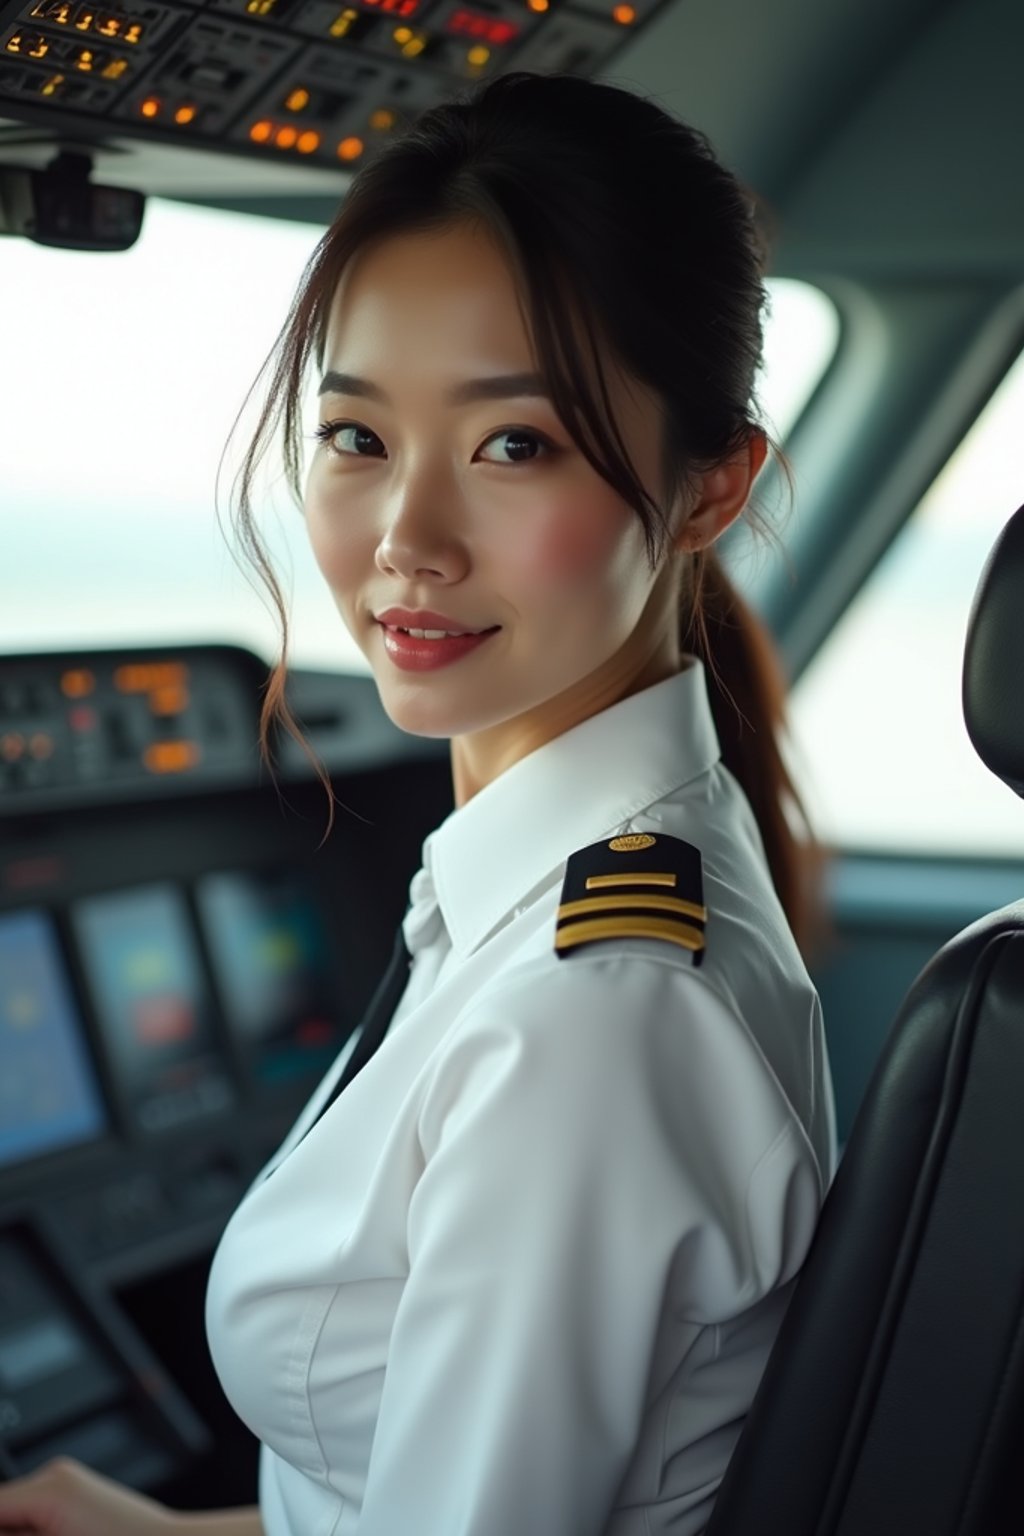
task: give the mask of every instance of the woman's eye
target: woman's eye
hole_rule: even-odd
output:
[[[501,456],[486,460],[489,462],[509,464],[530,462],[547,454],[550,450],[550,445],[537,433],[523,429],[508,429],[491,437],[482,447],[487,449],[497,444]]]
[[[354,423],[338,422],[325,422],[316,429],[315,435],[318,440],[340,456],[380,457],[375,448],[383,449],[383,445],[375,433],[366,428]]]

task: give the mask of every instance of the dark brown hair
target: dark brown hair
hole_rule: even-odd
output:
[[[519,282],[538,360],[556,411],[585,457],[641,518],[652,564],[667,547],[666,514],[639,481],[612,413],[602,353],[656,392],[663,406],[663,493],[666,507],[695,474],[724,462],[760,430],[753,405],[762,350],[763,252],[750,195],[716,159],[705,137],[634,93],[582,79],[517,72],[490,81],[464,98],[432,109],[360,171],[307,267],[268,366],[267,398],[236,484],[236,528],[242,548],[269,589],[283,626],[282,654],[266,689],[260,741],[265,758],[271,722],[278,718],[306,749],[330,793],[329,779],[305,742],[284,698],[288,629],[284,603],[252,518],[254,475],[274,433],[281,428],[287,484],[301,504],[301,393],[311,357],[321,366],[330,308],[342,273],[359,249],[390,236],[474,221],[498,239]],[[806,948],[813,926],[820,855],[779,749],[786,689],[771,635],[731,585],[715,552],[710,548],[691,556],[680,615],[683,647],[703,658],[725,764],[741,783],[758,820],[773,880],[798,942]]]

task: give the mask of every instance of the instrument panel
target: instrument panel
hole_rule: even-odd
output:
[[[205,5],[186,0],[0,0],[0,116],[95,134],[97,130],[231,151],[265,159],[352,170],[423,110],[492,74],[515,69],[595,74],[657,9],[664,0],[206,0]]]

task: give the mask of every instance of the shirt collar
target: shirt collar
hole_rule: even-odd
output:
[[[702,662],[691,657],[686,670],[622,700],[577,725],[520,760],[454,812],[425,841],[423,855],[454,949],[467,955],[534,889],[556,873],[572,851],[615,831],[642,810],[709,769],[721,757]]]

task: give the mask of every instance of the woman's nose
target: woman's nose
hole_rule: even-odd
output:
[[[407,580],[425,577],[447,584],[460,580],[468,570],[468,553],[453,516],[448,516],[443,507],[454,502],[454,491],[443,492],[436,484],[431,488],[408,484],[391,501],[375,557],[378,568],[384,573],[397,575]]]

